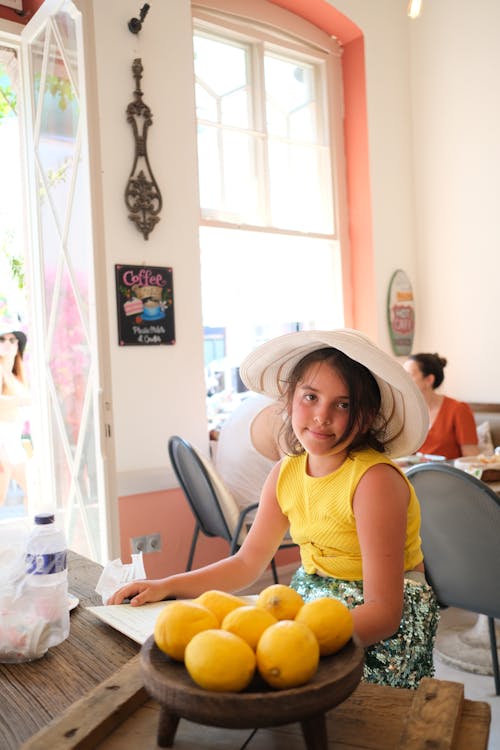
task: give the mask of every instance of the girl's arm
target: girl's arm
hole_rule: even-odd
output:
[[[130,603],[135,606],[168,598],[194,598],[208,590],[216,589],[232,592],[236,592],[248,586],[258,579],[272,559],[278,548],[288,527],[288,521],[281,511],[276,499],[276,484],[280,465],[276,465],[268,477],[263,488],[256,517],[242,546],[236,554],[196,570],[173,575],[163,579],[136,581],[126,585],[115,592],[106,604],[121,604],[125,598],[130,598]]]
[[[357,642],[365,647],[392,636],[397,630],[401,619],[403,603],[404,553],[410,491],[403,477],[392,466],[381,464],[369,469],[359,483],[354,496],[353,507],[362,556],[364,603],[353,609],[354,631]]]

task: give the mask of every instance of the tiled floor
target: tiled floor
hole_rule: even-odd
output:
[[[491,705],[491,723],[488,750],[500,750],[500,696],[495,695],[494,679],[492,675],[477,674],[461,669],[444,662],[436,648],[435,663],[436,672],[435,678],[463,683],[465,698],[473,700],[484,701]],[[476,615],[452,607],[441,612],[441,619],[437,637],[450,629],[457,630],[468,629],[473,627],[477,619]]]

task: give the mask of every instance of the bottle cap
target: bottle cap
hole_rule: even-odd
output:
[[[38,525],[43,525],[47,524],[54,523],[55,519],[54,513],[46,512],[35,515],[34,522]]]

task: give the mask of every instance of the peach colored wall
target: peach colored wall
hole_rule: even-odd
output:
[[[13,9],[0,6],[0,18],[25,25],[31,18],[39,7],[43,4],[44,0],[23,0],[23,12],[21,16]]]
[[[144,563],[148,577],[160,577],[183,571],[187,562],[191,540],[194,528],[194,521],[182,491],[178,489],[168,490],[127,496],[119,499],[120,532],[121,544],[121,560],[125,563],[130,562],[130,538],[158,532],[162,535],[162,548],[160,552],[144,554]],[[209,538],[200,533],[193,565],[194,569],[228,556],[230,546],[221,539]],[[294,549],[286,549],[279,552],[276,557],[278,567],[298,560],[298,551]]]

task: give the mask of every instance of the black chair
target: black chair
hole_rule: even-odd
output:
[[[195,520],[195,524],[186,570],[191,570],[200,530],[206,536],[223,538],[230,543],[229,555],[233,555],[241,546],[252,524],[252,518],[259,503],[254,503],[241,510],[233,496],[221,479],[211,461],[207,458],[190,443],[177,435],[173,435],[168,442],[168,454],[176,476],[189,504]],[[278,573],[274,559],[270,560],[274,582],[279,583]],[[294,541],[285,539],[278,549],[297,546]]]
[[[242,544],[252,522],[253,512],[258,507],[257,503],[250,505],[241,511],[234,498],[216,471],[210,460],[202,455],[192,444],[178,436],[172,436],[168,442],[168,453],[174,472],[187,499],[195,519],[195,527],[191,543],[186,569],[187,572],[191,569],[200,530],[207,537],[217,537],[227,540],[230,545],[230,555],[234,554]],[[279,583],[275,561],[273,558],[271,565],[274,582]],[[296,546],[294,542],[284,540],[279,549]]]
[[[415,466],[408,470],[406,475],[414,487],[420,504],[422,517],[421,536],[427,577],[433,587],[441,607],[452,606],[487,616],[496,695],[500,695],[500,681],[495,624],[495,618],[500,618],[500,587],[498,581],[500,570],[500,500],[494,491],[485,483],[457,468],[447,465],[431,463]]]

